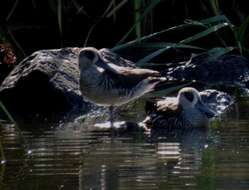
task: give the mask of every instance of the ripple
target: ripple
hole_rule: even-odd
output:
[[[239,117],[235,110],[231,109],[218,120],[215,128],[211,128],[208,132],[203,132],[196,130],[179,135],[165,134],[158,134],[155,136],[148,136],[144,134],[137,134],[122,136],[111,136],[110,132],[106,131],[90,131],[91,126],[85,127],[84,124],[67,123],[58,127],[35,130],[30,130],[24,127],[22,131],[25,142],[25,144],[19,134],[12,125],[0,126],[0,137],[4,148],[5,160],[1,160],[1,168],[5,169],[0,171],[0,186],[2,190],[25,189],[33,189],[40,190],[61,189],[70,190],[77,189],[81,190],[86,189],[131,189],[135,190],[142,189],[198,189],[230,189],[243,190],[249,188],[249,157],[248,153],[249,147],[249,115],[244,113]],[[246,110],[243,105],[239,105],[239,110]]]

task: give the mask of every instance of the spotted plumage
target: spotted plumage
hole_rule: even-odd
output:
[[[203,103],[198,91],[193,88],[188,87],[181,89],[178,93],[177,97],[168,97],[161,100],[151,100],[146,103],[146,111],[147,115],[148,115],[144,121],[147,127],[162,128],[181,128],[198,127],[202,127],[207,126],[209,117],[210,118],[216,115],[207,105]]]
[[[103,106],[110,106],[108,107],[119,106],[126,103],[132,100],[136,99],[149,92],[153,90],[156,84],[165,79],[160,78],[159,72],[148,69],[142,69],[131,66],[132,62],[125,59],[110,51],[106,49],[98,50],[91,47],[81,49],[79,56],[80,80],[80,89],[82,94],[84,98],[98,105]]]

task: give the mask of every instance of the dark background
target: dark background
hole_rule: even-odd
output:
[[[113,47],[135,23],[135,14],[137,13],[141,15],[153,0],[140,0],[142,5],[139,9],[135,9],[135,0],[128,0],[123,6],[110,16],[104,13],[108,6],[112,1],[117,5],[123,0],[26,0],[13,0],[3,1],[0,2],[0,43],[5,43],[7,42],[11,44],[19,60],[37,50],[66,47],[71,47],[94,46],[98,48],[107,47]],[[141,22],[141,29],[140,36],[159,31],[163,29],[181,24],[187,19],[198,20],[222,14],[227,16],[234,25],[238,25],[247,17],[249,10],[246,5],[246,1],[240,0],[218,0],[218,8],[215,12],[211,5],[212,0],[161,0],[146,16]],[[177,41],[180,36],[188,34],[188,31],[178,33],[168,34],[162,37],[164,41]],[[132,40],[138,37],[134,30],[127,40]],[[108,13],[110,13],[115,7],[113,5]],[[60,30],[59,21],[62,25]]]

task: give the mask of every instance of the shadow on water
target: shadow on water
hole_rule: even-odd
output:
[[[0,125],[0,135],[6,162],[1,164],[0,177],[0,190],[47,190],[56,189],[73,190],[96,189],[200,189],[210,190],[215,189],[231,189],[242,190],[249,188],[249,158],[248,154],[249,146],[249,127],[248,102],[242,101],[235,105],[219,118],[211,122],[209,130],[191,130],[179,132],[166,132],[161,131],[149,134],[138,131],[131,133],[122,133],[112,138],[110,131],[91,130],[92,126],[96,120],[106,120],[106,110],[102,110],[104,114],[99,118],[85,118],[80,122],[71,122],[56,124],[33,121],[18,122],[25,140],[25,147],[21,142],[16,129],[11,125]],[[138,103],[119,109],[117,118],[121,120],[138,121],[143,117],[142,106]]]

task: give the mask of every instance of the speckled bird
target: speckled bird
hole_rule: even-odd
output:
[[[204,104],[199,93],[195,88],[190,87],[186,87],[181,89],[178,93],[177,97],[167,97],[163,99],[159,100],[151,100],[147,101],[145,108],[147,116],[144,122],[147,128],[178,128],[201,127],[206,127],[210,118],[215,116],[215,112],[208,107],[208,105]]]
[[[98,105],[103,106],[108,106],[111,112],[110,117],[111,125],[113,121],[112,111],[114,106],[119,106],[125,104],[142,96],[146,93],[153,91],[155,85],[161,81],[165,81],[165,79],[160,77],[159,72],[153,70],[137,68],[133,66],[132,62],[123,58],[112,52],[107,49],[98,50],[92,47],[87,47],[82,49],[79,53],[80,82],[80,89],[82,94],[84,98]]]

